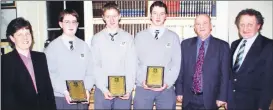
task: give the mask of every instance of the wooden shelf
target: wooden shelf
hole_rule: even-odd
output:
[[[146,24],[151,22],[149,17],[123,17],[125,18],[121,18],[120,24]],[[192,22],[194,21],[196,17],[167,17],[166,23],[164,24],[170,24],[168,23],[174,24],[179,23],[177,24],[181,24],[181,22],[188,22],[188,21]],[[93,18],[93,24],[106,24],[104,23],[102,18]],[[216,17],[211,17],[212,22],[213,21],[216,20]],[[191,22],[190,24],[192,24]]]

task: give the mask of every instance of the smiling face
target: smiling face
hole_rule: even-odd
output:
[[[246,15],[242,15],[240,18],[238,26],[240,35],[244,38],[246,39],[249,38],[254,37],[257,32],[259,32],[260,26],[261,25],[257,23],[257,20],[255,16]]]
[[[65,14],[67,15],[64,15],[62,22],[59,22],[59,24],[63,31],[63,35],[64,34],[68,36],[75,36],[75,34],[77,30],[78,26],[78,22],[76,17],[70,14]]]
[[[152,26],[158,27],[163,26],[167,16],[166,13],[165,8],[163,7],[162,7],[157,6],[153,7],[151,15]]]
[[[207,15],[200,15],[196,17],[194,27],[196,34],[200,37],[202,38],[200,39],[205,39],[211,34],[212,28],[212,27],[209,16]]]
[[[11,41],[15,44],[15,48],[20,51],[20,50],[22,51],[29,50],[32,43],[32,36],[30,30],[25,28],[23,28],[18,30],[12,35],[14,36],[10,36]]]

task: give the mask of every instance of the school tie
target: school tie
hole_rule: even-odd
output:
[[[245,40],[244,40],[239,49],[237,55],[235,62],[233,66],[233,71],[236,72],[240,69],[239,68],[241,65],[243,61],[243,57],[245,45],[247,41]]]
[[[201,47],[199,49],[198,58],[196,64],[195,72],[193,78],[193,92],[197,93],[201,93],[202,91],[201,92],[202,82],[202,68],[204,61],[204,56],[205,50],[204,45],[204,41],[202,41]]]
[[[74,48],[73,43],[73,42],[74,41],[69,41],[70,47],[71,52]]]
[[[117,32],[113,34],[113,35],[109,33],[110,37],[111,35],[111,40],[114,41],[114,36],[118,34]]]
[[[158,40],[158,38],[159,30],[155,30],[155,39]]]

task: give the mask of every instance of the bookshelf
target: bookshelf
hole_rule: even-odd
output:
[[[213,28],[212,35],[216,34],[216,25],[219,21],[218,22],[217,14],[218,14],[216,9],[217,3],[215,0],[211,1],[173,1],[167,0],[163,2],[165,2],[168,8],[168,16],[165,25],[167,28],[175,32],[179,35],[181,41],[188,38],[192,37],[196,35],[194,32],[193,26],[195,17],[200,14],[206,14],[210,15],[212,20]],[[122,17],[120,23],[120,28],[121,28],[130,33],[134,36],[136,33],[149,27],[150,23],[151,23],[150,18],[150,13],[149,6],[155,1],[93,1],[88,5],[92,5],[91,10],[92,15],[90,23],[93,27],[89,28],[93,31],[89,33],[95,34],[103,29],[105,25],[102,19],[100,10],[106,2],[113,2],[117,3],[120,9]],[[180,102],[177,102],[176,109],[180,109],[182,105]],[[91,110],[93,106],[91,102],[90,106]],[[87,38],[85,42],[90,43]],[[91,40],[92,36],[88,39]]]
[[[216,2],[215,0],[211,1],[173,1],[165,0],[167,1],[162,1],[167,4],[168,10],[168,15],[167,19],[165,23],[165,26],[169,29],[176,32],[179,36],[181,41],[184,39],[195,36],[196,34],[194,33],[193,26],[195,17],[200,14],[207,14],[211,16],[213,27],[214,28],[212,33],[215,33],[215,28],[214,21],[217,19],[216,14]],[[149,6],[155,1],[92,1],[92,7],[95,7],[91,10],[93,11],[92,25],[93,35],[103,29],[102,27],[104,23],[100,15],[101,15],[101,10],[102,6],[108,2],[113,2],[117,3],[120,9],[122,18],[121,19],[120,24],[121,28],[130,33],[134,36],[136,33],[149,27],[150,22],[151,24],[150,17]],[[145,25],[143,26],[138,26],[140,25]]]

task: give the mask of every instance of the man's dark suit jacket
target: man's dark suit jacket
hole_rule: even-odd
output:
[[[213,109],[217,108],[216,104],[216,100],[226,101],[227,100],[227,96],[228,82],[230,71],[231,73],[230,66],[230,51],[229,44],[226,42],[211,36],[207,50],[205,56],[202,70],[203,78],[203,95],[204,105],[206,109]],[[176,91],[176,95],[183,95],[183,107],[187,106],[193,95],[192,91],[193,77],[195,70],[197,51],[197,42],[198,38],[194,37],[183,41],[181,45],[182,53],[181,64],[181,68],[180,73],[175,85]]]
[[[47,63],[45,54],[43,53],[31,51],[30,54],[32,59],[33,67],[35,75],[37,88],[38,92],[37,95],[30,75],[30,74],[27,69],[19,55],[19,54],[15,48],[13,51],[7,54],[1,56],[2,63],[1,66],[1,105],[2,110],[56,110],[55,98],[54,97],[53,90],[51,82],[49,75]]]
[[[273,90],[273,51],[272,40],[269,39],[261,35],[258,35],[256,39],[253,43],[246,56],[241,66],[237,72],[233,72],[231,76],[231,85],[229,91],[229,97],[228,108],[243,109],[253,109],[258,110],[258,108],[262,108],[264,110],[268,109],[272,98]],[[231,46],[232,55],[236,52],[235,51],[242,39],[241,39],[234,41]],[[231,62],[232,60],[233,62],[233,55],[232,58]]]

